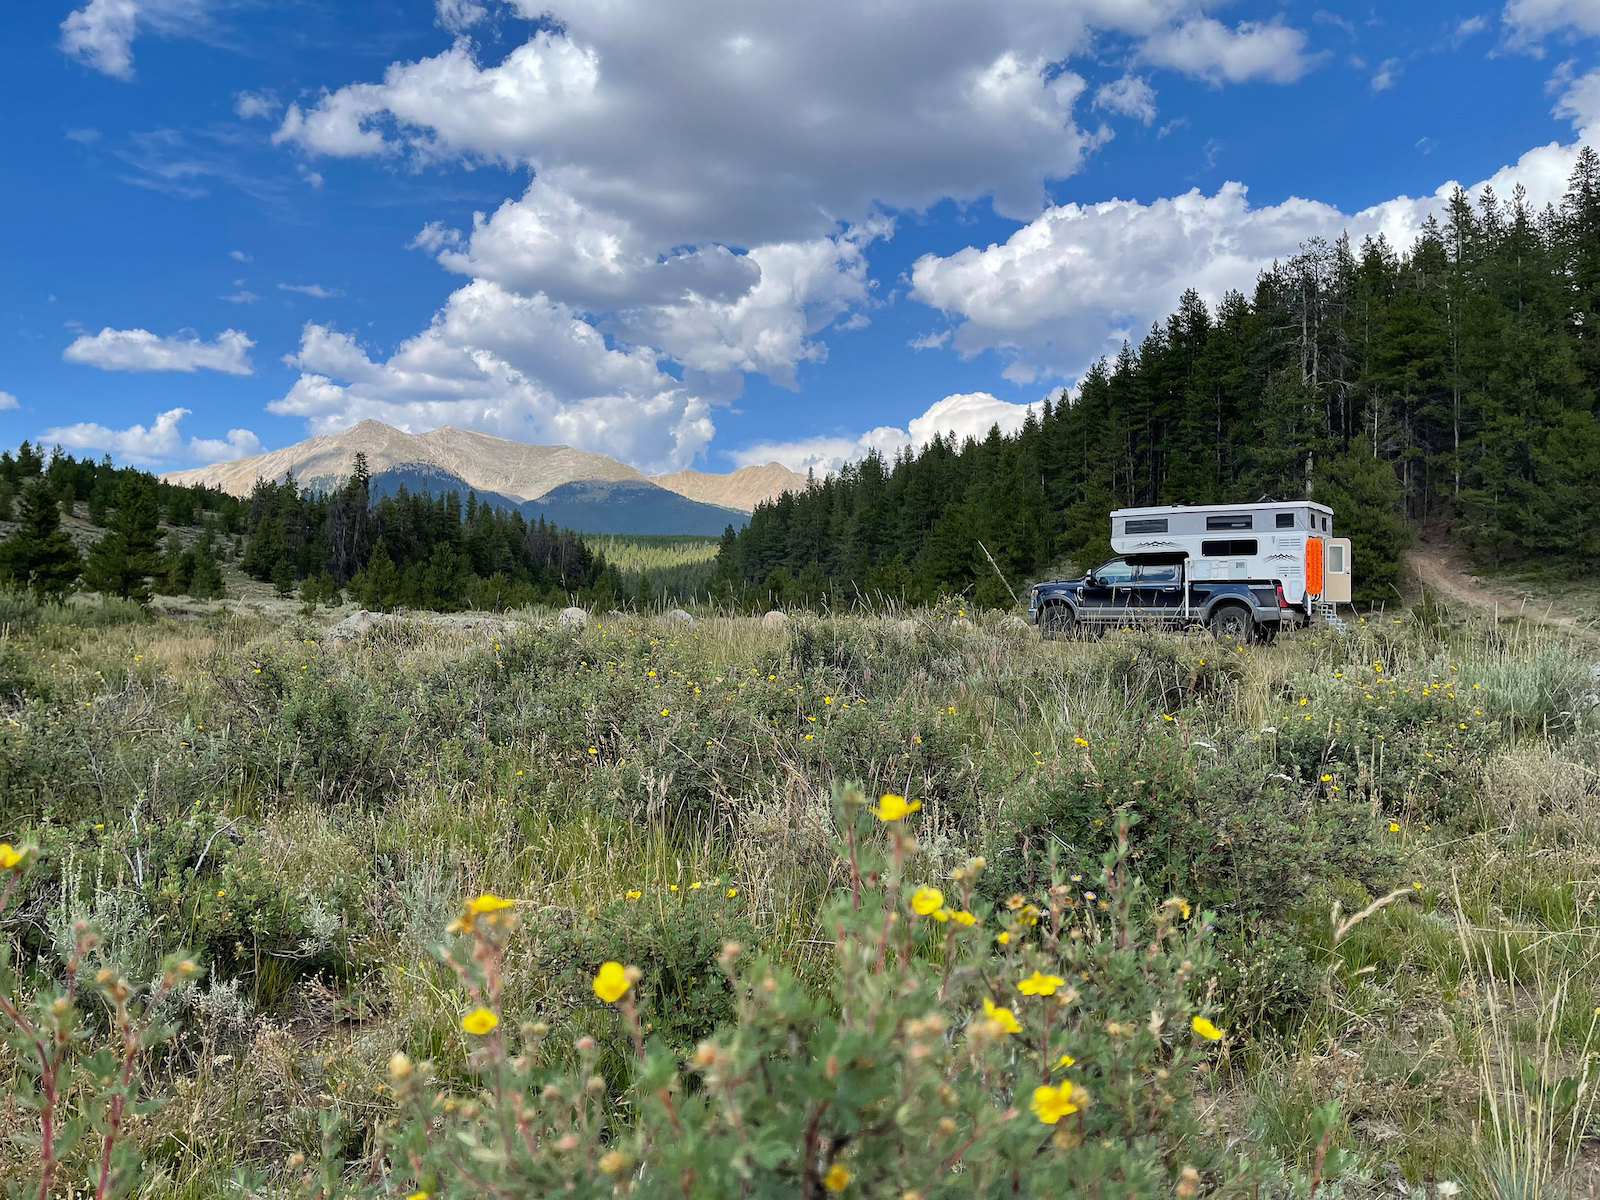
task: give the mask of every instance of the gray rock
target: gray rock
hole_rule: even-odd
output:
[[[663,624],[685,627],[692,627],[696,622],[694,617],[686,611],[681,609],[675,609],[664,613],[661,619]]]
[[[396,615],[361,609],[340,621],[327,631],[327,637],[333,641],[346,641],[353,640],[375,629],[384,628],[395,628],[401,624],[401,618]]]
[[[1024,619],[1014,614],[1010,614],[1001,619],[999,623],[999,630],[1004,633],[1015,634],[1027,634],[1032,632],[1033,627]]]
[[[762,628],[770,630],[782,630],[789,624],[789,617],[787,613],[777,610],[772,610],[765,614],[761,621]]]
[[[585,609],[574,607],[566,607],[557,617],[556,624],[558,628],[581,630],[586,628],[589,623],[589,616]]]

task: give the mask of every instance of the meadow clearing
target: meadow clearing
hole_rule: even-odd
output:
[[[1593,1193],[1600,991],[1600,650],[1586,632],[1465,618],[1433,605],[1249,647],[1143,632],[1048,645],[1015,619],[948,606],[880,616],[794,614],[785,624],[702,612],[692,625],[618,614],[569,630],[544,610],[443,627],[416,620],[334,641],[324,619],[199,605],[177,616],[85,601],[63,609],[8,598],[0,615],[0,885],[1,995],[0,1178],[24,1196],[951,1195],[1552,1196]]]

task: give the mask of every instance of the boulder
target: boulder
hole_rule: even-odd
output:
[[[687,628],[696,624],[695,618],[685,610],[679,609],[674,609],[663,614],[661,618],[662,623]]]
[[[567,607],[561,611],[556,620],[557,627],[563,629],[583,630],[589,625],[589,614],[584,609],[577,607]]]
[[[772,610],[765,614],[761,621],[762,628],[769,630],[782,630],[789,624],[788,614],[779,610]]]
[[[1033,627],[1024,619],[1014,614],[1008,614],[999,623],[999,628],[1002,633],[1011,634],[1028,634],[1032,632]]]
[[[334,641],[346,641],[353,640],[375,629],[382,628],[395,628],[402,623],[401,618],[396,615],[362,609],[356,611],[333,626],[327,632],[327,637]]]

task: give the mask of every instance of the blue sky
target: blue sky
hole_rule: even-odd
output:
[[[1023,406],[1073,381],[1094,358],[1163,316],[1189,284],[1213,300],[1310,236],[1378,233],[1407,242],[1451,181],[1556,200],[1580,140],[1600,141],[1600,2],[1515,0],[1502,6],[1262,4],[1209,0],[944,0],[771,4],[726,0],[415,0],[378,4],[275,0],[32,0],[0,14],[4,253],[0,258],[0,441],[37,438],[156,467],[179,467],[277,447],[372,416],[417,431],[444,424],[606,451],[646,469],[725,469],[770,458],[826,468],[865,451],[1018,422]]]

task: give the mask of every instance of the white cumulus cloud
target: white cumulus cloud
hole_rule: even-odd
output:
[[[1508,0],[1502,13],[1502,19],[1515,42],[1532,44],[1556,33],[1600,35],[1600,6],[1592,0]]]
[[[134,74],[132,43],[141,32],[150,32],[170,36],[191,32],[204,20],[206,0],[92,0],[83,8],[72,12],[61,24],[61,44],[64,51],[96,70],[118,79],[131,80]]]
[[[1193,287],[1213,305],[1231,288],[1248,292],[1260,271],[1296,253],[1302,243],[1316,236],[1332,240],[1347,230],[1354,241],[1382,233],[1396,248],[1410,247],[1428,216],[1442,211],[1457,183],[1450,181],[1423,197],[1400,196],[1349,215],[1324,202],[1295,198],[1262,208],[1250,204],[1245,185],[1231,181],[1209,196],[1198,190],[1148,203],[1119,200],[1051,208],[1000,244],[919,258],[912,268],[912,296],[957,321],[950,344],[965,356],[992,349],[1001,355],[1009,379],[1076,378],[1099,356],[1116,352],[1123,340],[1138,341],[1154,322],[1174,310],[1184,288]],[[1488,186],[1505,198],[1521,183],[1534,210],[1561,199],[1582,141],[1594,142],[1600,134],[1600,71],[1572,83],[1556,108],[1582,131],[1579,144],[1541,146],[1467,190],[1476,199]]]
[[[93,335],[81,335],[62,352],[64,361],[94,366],[104,370],[192,372],[199,369],[212,370],[235,375],[248,375],[253,372],[247,351],[255,344],[245,333],[232,329],[223,330],[213,341],[204,341],[191,331],[164,338],[143,329],[117,330],[108,327]]]
[[[985,437],[992,427],[998,426],[1003,434],[1020,430],[1030,406],[1003,401],[986,392],[949,395],[931,405],[924,413],[910,421],[906,429],[893,426],[877,427],[857,437],[825,435],[785,442],[761,442],[730,453],[729,457],[740,467],[776,461],[798,472],[812,470],[822,475],[834,472],[847,463],[859,460],[874,450],[889,459],[905,448],[921,449],[938,436],[954,436],[958,442]]]
[[[1300,79],[1315,65],[1315,58],[1306,53],[1307,34],[1276,20],[1269,22],[1243,21],[1231,29],[1213,17],[1197,17],[1149,38],[1143,47],[1143,57],[1152,64],[1168,67],[1214,83],[1259,80],[1289,84]]]
[[[811,238],[869,215],[875,204],[919,209],[949,197],[965,201],[991,195],[1005,214],[1030,217],[1040,204],[1044,180],[1073,174],[1097,141],[1073,120],[1085,83],[1061,63],[1091,50],[1096,32],[1133,37],[1176,36],[1169,24],[1196,7],[1190,0],[1053,0],[997,6],[984,0],[945,0],[935,8],[819,0],[807,5],[765,5],[706,0],[684,5],[621,0],[606,5],[558,3],[547,9],[560,26],[542,28],[499,61],[485,61],[465,37],[433,57],[389,66],[381,81],[351,83],[288,110],[276,137],[314,154],[346,156],[407,152],[425,158],[452,155],[527,164],[583,206],[620,216],[658,248],[715,242],[743,246]],[[1222,31],[1229,76],[1259,74],[1266,44],[1296,55],[1295,31],[1276,25]],[[518,0],[524,16],[538,17],[547,6]]]
[[[19,408],[19,401],[15,395],[7,391],[0,391],[0,410],[10,410]]]
[[[1152,123],[1156,115],[1155,92],[1146,80],[1136,75],[1125,75],[1119,79],[1106,83],[1095,91],[1094,107],[1137,119],[1147,126]]]
[[[447,424],[475,428],[525,441],[600,450],[656,470],[686,466],[707,443],[713,431],[708,403],[697,391],[660,370],[654,353],[643,348],[609,347],[598,329],[542,295],[521,296],[487,280],[476,280],[455,291],[427,329],[402,343],[386,358],[373,356],[349,335],[312,321],[303,328],[299,351],[286,360],[302,373],[287,395],[267,406],[273,413],[302,417],[312,433],[333,432],[370,417],[412,430]]]
[[[211,461],[249,456],[261,451],[261,443],[254,433],[246,429],[230,429],[222,440],[192,437],[185,441],[179,430],[179,423],[192,412],[179,406],[158,414],[150,426],[135,424],[123,429],[114,429],[98,423],[84,422],[47,429],[40,434],[41,444],[58,444],[67,449],[108,452],[128,462],[142,466],[165,464],[177,459]]]

